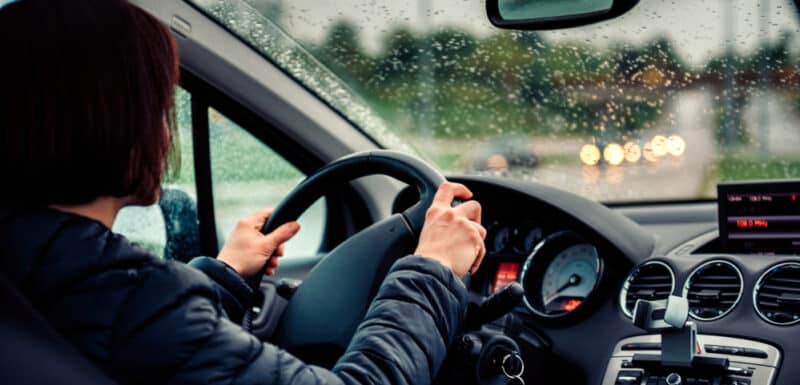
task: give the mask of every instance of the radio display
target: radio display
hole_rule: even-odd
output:
[[[761,252],[793,252],[800,251],[800,181],[782,181],[726,183],[718,185],[718,206],[720,241],[725,249]]]

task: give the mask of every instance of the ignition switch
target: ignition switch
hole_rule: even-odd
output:
[[[495,336],[484,343],[476,367],[476,383],[480,385],[516,384],[521,385],[525,384],[523,378],[525,367],[519,348],[515,341],[505,336]]]

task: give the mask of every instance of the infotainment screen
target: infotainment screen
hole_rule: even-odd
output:
[[[781,181],[747,182],[726,183],[718,185],[718,206],[720,241],[725,249],[737,251],[738,250],[753,252],[789,252],[793,254],[800,251],[800,180],[785,180]]]

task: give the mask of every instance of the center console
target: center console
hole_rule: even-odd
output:
[[[639,328],[651,334],[627,338],[617,344],[605,374],[603,385],[771,385],[775,378],[780,359],[780,352],[776,347],[760,342],[737,338],[698,334],[698,324],[689,320],[689,302],[686,297],[671,295],[666,299],[650,301],[638,299],[633,312],[632,323]]]
[[[800,325],[800,180],[778,180],[718,184],[718,231],[710,231],[674,247],[664,255],[659,255],[637,267],[623,286],[619,303],[623,312],[642,333],[624,333],[612,339],[616,343],[602,378],[602,385],[791,385],[799,384],[800,366],[792,364],[800,354],[793,325]]]
[[[745,339],[698,334],[697,339],[699,353],[694,356],[695,365],[688,367],[673,367],[661,365],[661,334],[651,334],[627,338],[618,342],[612,354],[602,384],[607,385],[769,385],[773,384],[781,358],[780,351],[772,345]],[[721,366],[727,360],[727,367]]]

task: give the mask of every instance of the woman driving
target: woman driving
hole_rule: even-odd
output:
[[[6,54],[0,61],[0,172],[8,182],[0,192],[1,275],[27,298],[58,334],[116,382],[130,384],[182,383],[224,384],[428,384],[437,373],[467,305],[467,290],[458,278],[478,268],[485,253],[481,208],[467,188],[459,184],[443,183],[429,209],[415,254],[398,260],[391,269],[348,348],[332,370],[307,365],[286,352],[245,332],[238,324],[252,293],[245,282],[269,262],[268,275],[277,267],[282,245],[299,231],[298,223],[287,223],[265,236],[259,230],[271,212],[264,209],[239,222],[216,259],[206,258],[193,266],[162,260],[134,246],[110,229],[119,210],[128,205],[148,205],[157,202],[171,142],[173,98],[180,77],[176,44],[167,28],[147,13],[123,0],[18,0],[0,8],[0,46]],[[456,198],[467,201],[453,209],[451,202]]]

